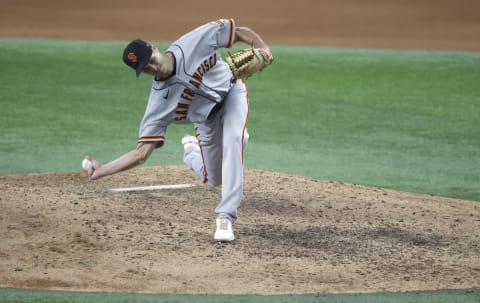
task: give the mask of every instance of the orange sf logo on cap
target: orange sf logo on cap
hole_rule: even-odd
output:
[[[138,60],[137,56],[134,54],[136,53],[130,52],[127,57],[128,59],[129,60],[134,63],[136,63]]]

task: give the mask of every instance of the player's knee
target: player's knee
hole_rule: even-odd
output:
[[[225,143],[226,143],[229,145],[236,144],[237,146],[240,142],[240,144],[245,144],[245,135],[242,133],[234,133],[228,135],[227,138],[224,138]],[[248,141],[248,138],[247,139]]]

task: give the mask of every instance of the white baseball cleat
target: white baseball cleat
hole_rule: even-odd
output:
[[[214,236],[214,240],[218,242],[229,242],[233,241],[235,237],[234,236],[232,228],[232,222],[225,216],[219,216],[216,220],[216,230]]]
[[[188,152],[192,150],[200,150],[199,144],[197,138],[194,136],[189,135],[185,135],[182,139],[181,142],[184,146],[185,153],[186,152]]]

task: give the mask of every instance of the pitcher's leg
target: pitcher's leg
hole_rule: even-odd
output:
[[[182,143],[184,147],[184,151],[183,162],[203,180],[205,173],[204,165],[200,148],[198,141],[196,136],[187,135],[182,138]]]
[[[222,200],[215,210],[218,215],[226,215],[233,223],[237,217],[237,211],[243,197],[243,160],[245,143],[248,139],[248,135],[246,128],[249,112],[248,98],[245,84],[239,81],[227,97],[225,101],[223,117],[223,134],[222,183]]]
[[[217,186],[222,184],[222,136],[223,132],[220,121],[220,114],[212,120],[198,125],[197,130],[198,137],[201,152],[201,156],[204,168],[204,173],[203,178],[204,182],[211,186]]]

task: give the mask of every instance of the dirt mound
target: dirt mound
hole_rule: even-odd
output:
[[[478,237],[480,211],[478,203],[311,179],[251,169],[246,170],[245,196],[235,228],[237,238],[233,244],[218,244],[213,241],[214,221],[213,210],[220,198],[219,189],[210,189],[197,182],[192,172],[182,167],[152,167],[137,169],[90,183],[79,173],[0,176],[1,199],[0,232],[0,287],[21,287],[54,289],[172,293],[257,293],[261,294],[396,291],[480,287],[480,241]],[[162,189],[112,193],[111,188],[149,186],[162,184],[192,184],[196,186],[182,189]]]

